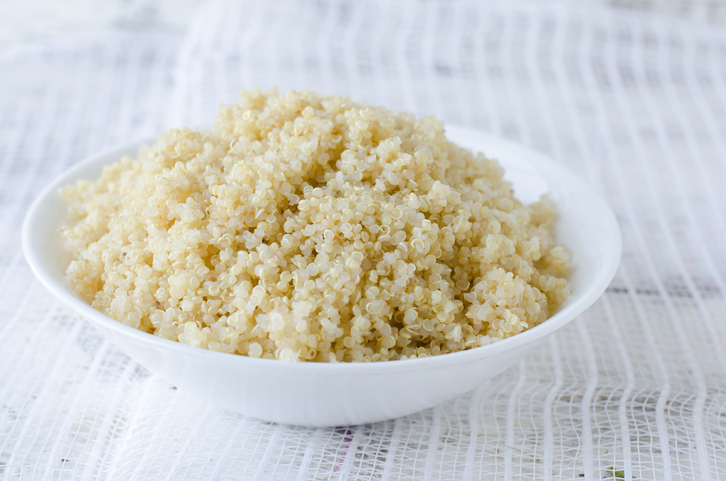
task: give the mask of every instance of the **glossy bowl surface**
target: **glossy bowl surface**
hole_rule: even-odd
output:
[[[447,126],[447,136],[454,142],[498,160],[506,170],[506,178],[513,183],[516,197],[527,203],[537,200],[540,194],[548,192],[558,209],[557,239],[571,250],[574,270],[570,279],[571,296],[555,315],[540,325],[516,336],[490,345],[461,352],[420,359],[371,363],[293,363],[214,352],[159,338],[116,321],[91,307],[72,291],[63,274],[70,260],[61,245],[57,229],[66,217],[66,203],[59,193],[59,188],[80,179],[97,179],[104,165],[118,161],[122,155],[135,155],[140,144],[150,144],[154,139],[145,139],[112,149],[81,162],[55,180],[41,193],[28,212],[23,227],[23,249],[27,260],[38,279],[60,300],[97,328],[118,347],[139,363],[184,391],[225,408],[268,421],[309,426],[335,426],[368,423],[406,415],[437,405],[473,389],[513,365],[551,334],[565,325],[595,302],[609,284],[618,266],[621,249],[620,231],[614,214],[603,199],[581,178],[545,156],[508,141],[476,131]]]

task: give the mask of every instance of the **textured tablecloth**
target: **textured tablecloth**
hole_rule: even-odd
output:
[[[496,6],[475,2],[318,0],[262,2],[215,1],[199,8],[186,35],[108,33],[56,41],[53,46],[17,46],[0,54],[0,479],[457,479],[726,479],[726,47],[726,32],[677,20],[600,8],[574,8],[574,3],[524,3]],[[311,429],[270,424],[203,405],[141,368],[56,301],[34,279],[21,254],[19,229],[28,207],[41,188],[67,167],[110,145],[171,127],[212,122],[218,103],[235,101],[241,88],[301,88],[346,95],[365,102],[439,116],[447,122],[484,130],[540,150],[587,178],[614,208],[623,232],[624,249],[620,270],[601,300],[514,367],[473,392],[431,410],[387,422],[337,429]]]

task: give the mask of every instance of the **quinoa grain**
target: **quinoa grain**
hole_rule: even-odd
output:
[[[569,253],[552,238],[556,214],[546,197],[528,207],[517,201],[497,162],[456,146],[445,138],[443,124],[435,119],[369,107],[340,98],[299,91],[281,95],[256,91],[244,92],[236,106],[221,106],[216,124],[210,131],[172,130],[150,147],[105,168],[99,181],[80,181],[61,190],[69,202],[69,221],[60,232],[73,259],[66,272],[73,287],[97,309],[126,324],[161,337],[212,350],[289,361],[374,361],[425,357],[477,347],[518,334],[546,320],[568,296]]]

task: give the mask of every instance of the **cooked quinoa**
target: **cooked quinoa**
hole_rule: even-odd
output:
[[[464,350],[513,336],[546,320],[568,296],[569,253],[554,241],[555,210],[546,197],[528,207],[516,200],[499,164],[447,141],[443,124],[438,119],[365,106],[342,98],[297,91],[282,95],[245,91],[235,106],[221,106],[215,126],[210,131],[172,130],[138,153],[106,167],[99,181],[80,181],[61,190],[69,202],[69,221],[60,231],[73,259],[66,272],[74,289],[98,310],[129,326],[189,345],[241,355],[295,361],[378,361],[422,357]]]

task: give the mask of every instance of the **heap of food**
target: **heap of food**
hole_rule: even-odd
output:
[[[448,142],[440,120],[356,104],[349,99],[302,92],[283,94],[244,92],[236,106],[223,106],[211,131],[173,130],[132,158],[107,166],[98,181],[82,181],[62,189],[69,202],[69,219],[61,233],[73,259],[67,271],[72,286],[96,308],[123,323],[161,337],[212,350],[257,357],[307,361],[378,361],[414,358],[459,351],[513,336],[546,320],[568,296],[569,253],[554,241],[555,208],[546,198],[527,207],[515,199],[498,163]]]

